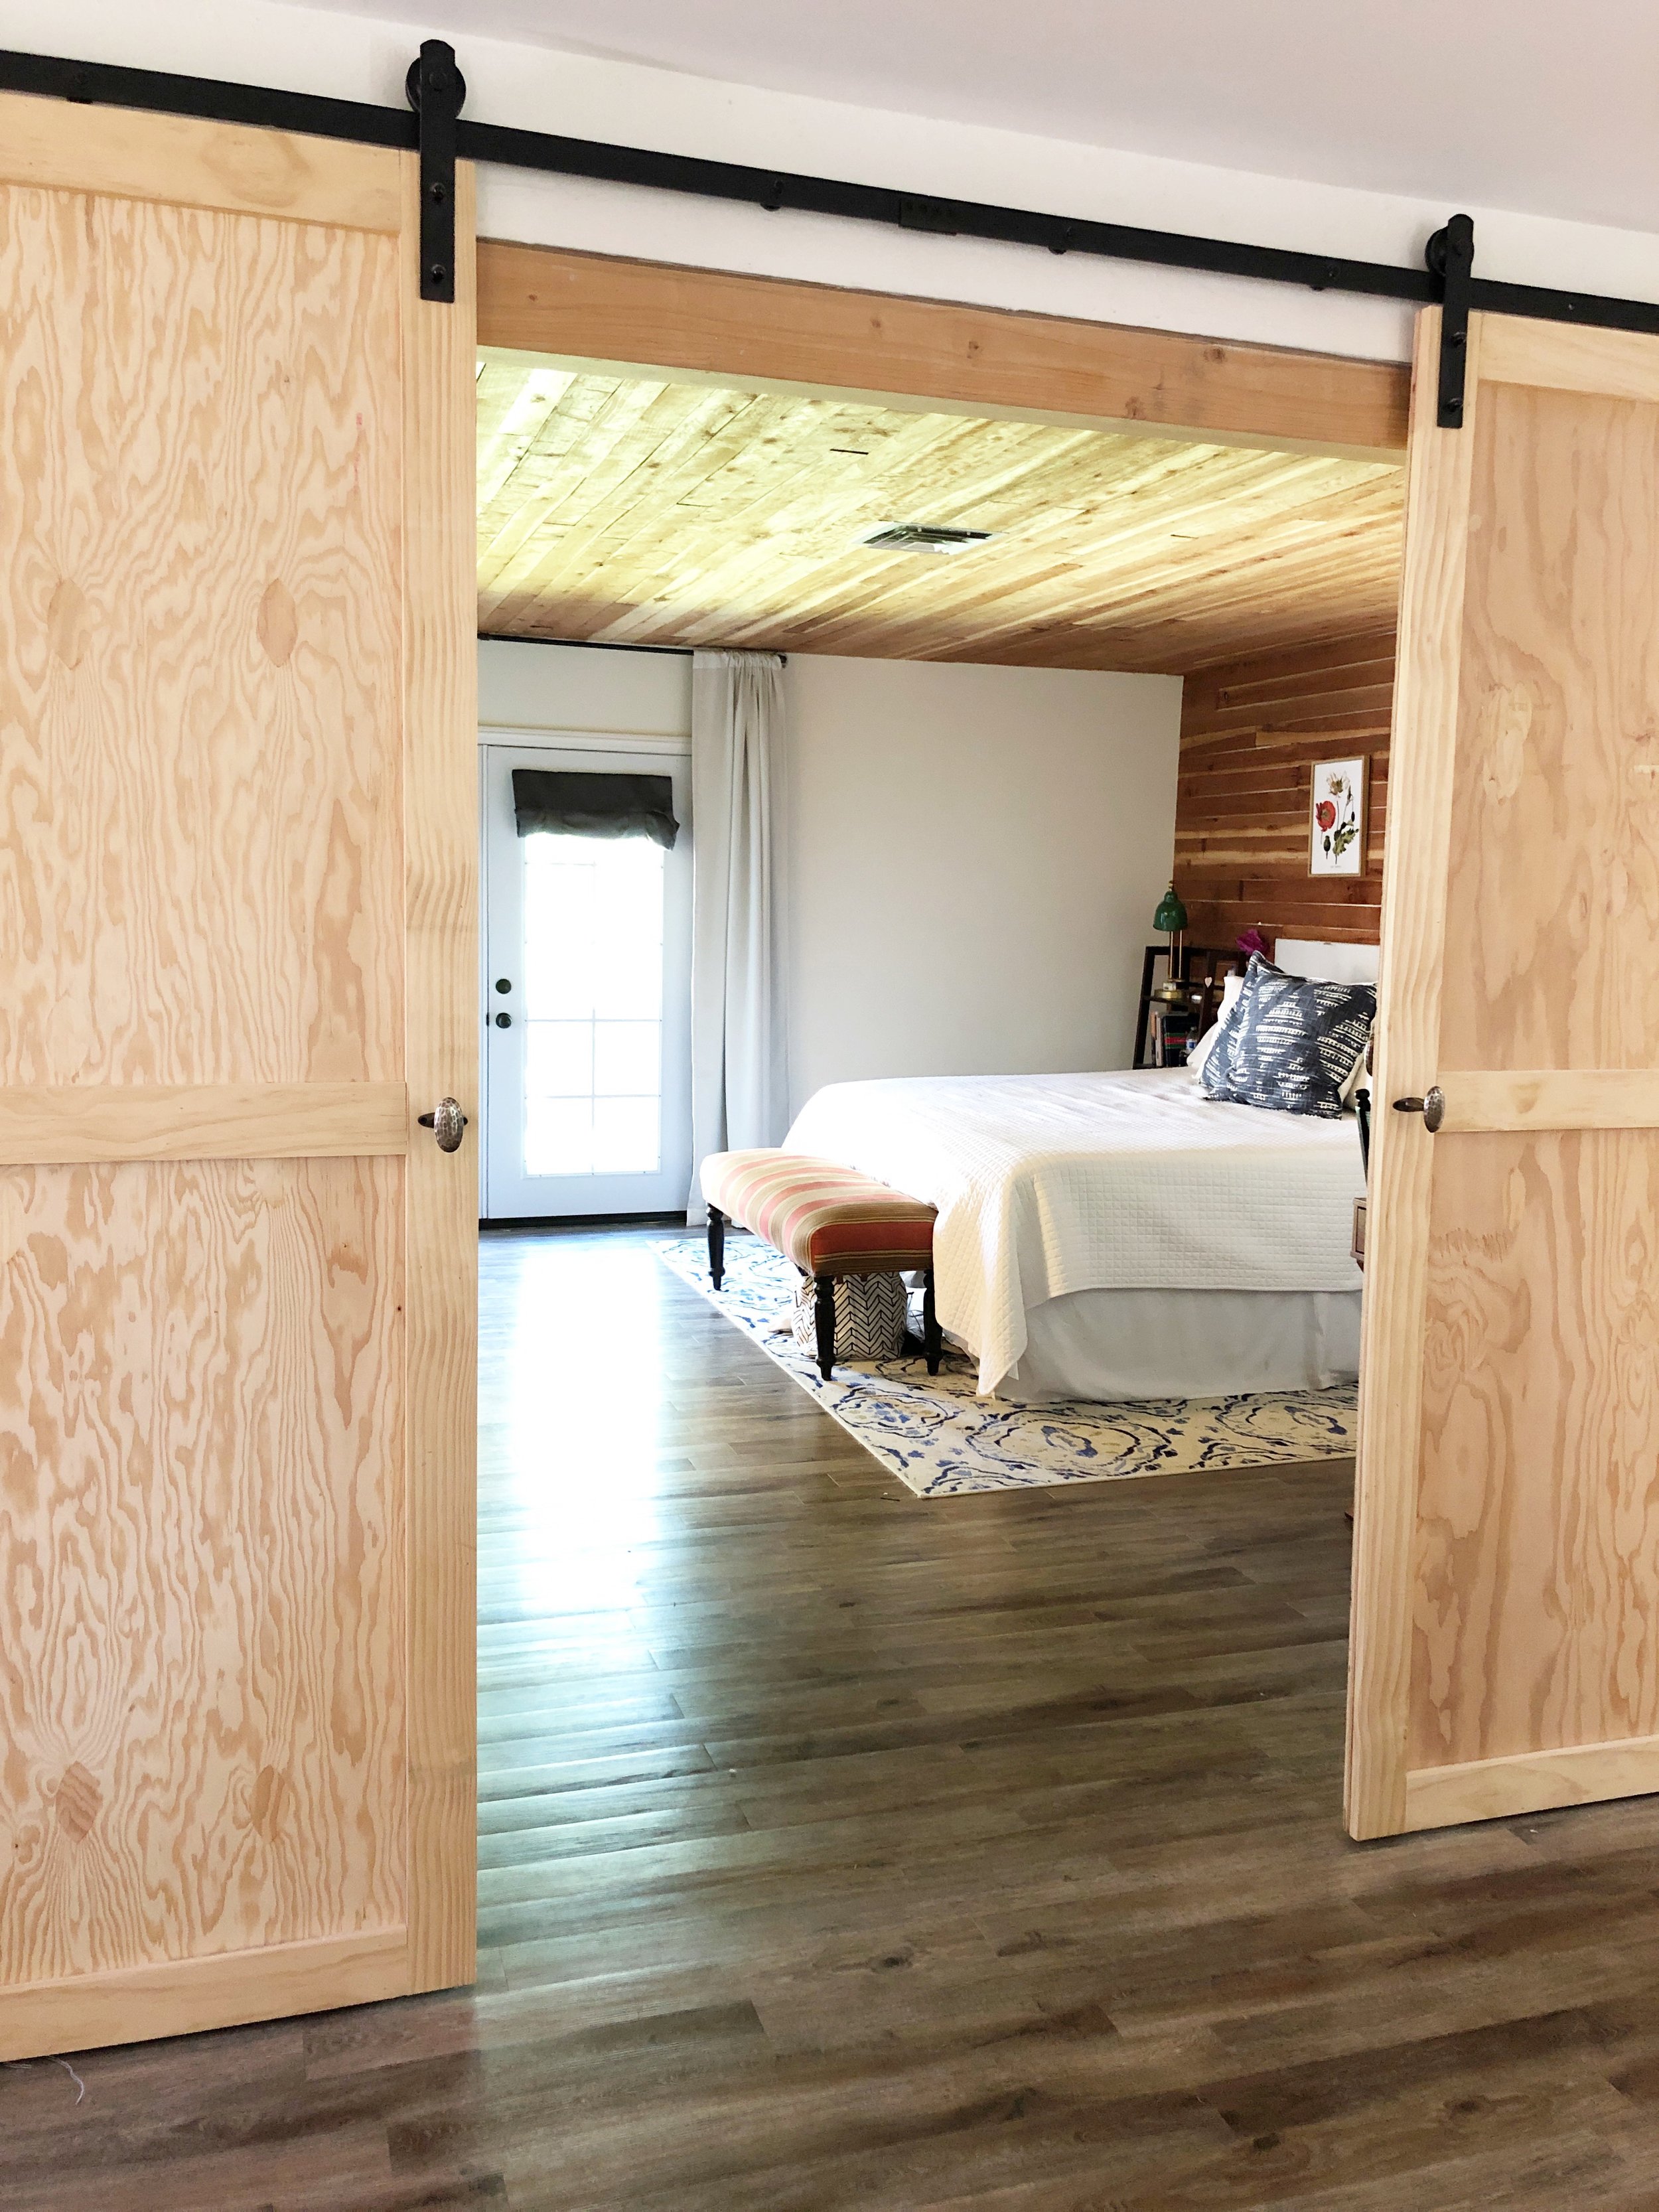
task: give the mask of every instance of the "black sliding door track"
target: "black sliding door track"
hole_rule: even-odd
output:
[[[1464,336],[1468,312],[1476,310],[1634,332],[1659,333],[1659,303],[1495,281],[1473,276],[1473,232],[1468,216],[1455,216],[1429,241],[1424,270],[1000,207],[471,121],[454,113],[465,92],[448,47],[428,40],[410,70],[411,101],[427,82],[443,87],[446,67],[453,79],[454,107],[428,116],[426,145],[416,112],[175,74],[0,51],[0,90],[261,127],[422,153],[423,197],[442,184],[442,162],[453,158],[751,205],[881,223],[935,235],[955,236],[1408,302],[1445,304],[1438,422],[1454,428],[1462,418]],[[441,252],[428,234],[433,216],[423,198],[423,257]],[[429,289],[423,267],[423,292],[442,297],[442,276]]]

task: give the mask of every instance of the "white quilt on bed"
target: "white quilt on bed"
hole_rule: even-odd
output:
[[[1026,1312],[1052,1298],[1096,1288],[1357,1291],[1362,1280],[1351,1256],[1352,1200],[1364,1188],[1357,1127],[1352,1116],[1331,1121],[1211,1101],[1185,1069],[1030,1077],[895,1079],[836,1084],[818,1091],[793,1122],[787,1147],[845,1163],[938,1206],[934,1268],[939,1319],[977,1352],[980,1389],[992,1392],[1016,1364],[1027,1343]]]

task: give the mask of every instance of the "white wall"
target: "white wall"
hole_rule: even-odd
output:
[[[890,1074],[1060,1071],[1128,1063],[1142,955],[1172,850],[1182,681],[1178,678],[793,656],[787,672],[792,733],[792,1087],[797,1105],[829,1080]]]
[[[1423,242],[1449,211],[1447,203],[1279,178],[760,89],[685,73],[483,39],[461,38],[456,50],[470,87],[466,113],[479,119],[1073,215],[1419,265]],[[1409,315],[1399,304],[1170,271],[718,204],[632,188],[487,169],[481,176],[480,229],[492,236],[1381,357],[1406,358]],[[212,76],[404,106],[403,80],[423,27],[254,0],[4,0],[4,44],[13,48]],[[1650,297],[1656,288],[1656,241],[1650,234],[1489,208],[1466,199],[1476,222],[1480,269],[1495,277]]]
[[[691,659],[686,654],[483,640],[478,646],[479,721],[483,729],[542,730],[690,739]]]
[[[826,1081],[885,1074],[1032,1072],[1127,1064],[1130,1055],[1141,957],[1172,852],[1181,690],[1177,678],[791,655],[787,666],[792,1091],[797,1106]],[[490,727],[690,738],[690,658],[486,641],[479,645],[480,722]]]

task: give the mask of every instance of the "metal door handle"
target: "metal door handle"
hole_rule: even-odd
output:
[[[506,1011],[497,1012],[494,1018],[495,1025],[502,1030],[512,1027],[512,1015]]]
[[[1445,1103],[1443,1091],[1437,1085],[1431,1086],[1424,1097],[1408,1097],[1396,1099],[1392,1102],[1393,1110],[1399,1113],[1421,1113],[1428,1133],[1433,1133],[1440,1128],[1443,1119]]]
[[[419,1127],[433,1130],[440,1150],[447,1153],[453,1153],[459,1146],[469,1119],[453,1097],[446,1097],[441,1101],[435,1110],[418,1116]]]

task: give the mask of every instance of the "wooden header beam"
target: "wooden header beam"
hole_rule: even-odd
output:
[[[992,416],[1016,416],[1272,449],[1373,457],[1404,455],[1409,379],[1406,366],[1220,342],[1200,337],[482,240],[478,246],[478,341],[483,347],[756,386],[833,392]]]

